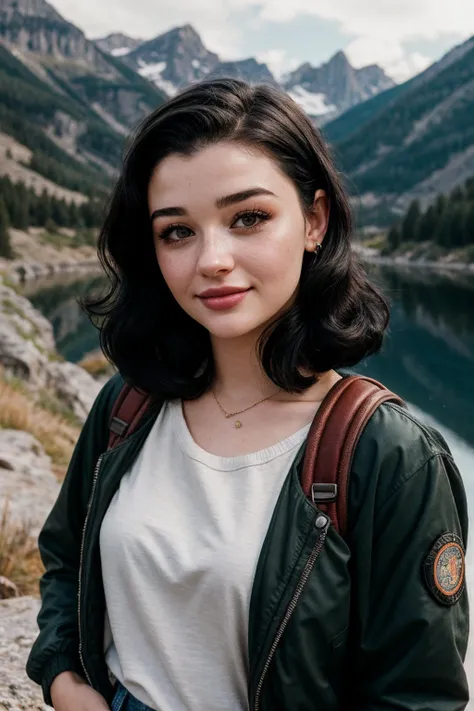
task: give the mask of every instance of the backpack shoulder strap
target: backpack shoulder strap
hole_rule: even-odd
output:
[[[333,526],[343,536],[347,525],[347,505],[349,476],[355,449],[361,434],[368,421],[377,408],[384,402],[390,401],[405,407],[404,401],[376,380],[358,375],[341,378],[329,392],[323,401],[312,423],[308,436],[301,483],[305,494],[330,517]]]
[[[152,397],[148,394],[132,387],[128,385],[124,385],[115,402],[111,414],[109,424],[109,434],[108,449],[113,448],[120,444],[137,429],[143,416],[148,409],[152,401]]]

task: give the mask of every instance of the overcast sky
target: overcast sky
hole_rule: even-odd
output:
[[[316,65],[325,61],[337,51],[342,48],[356,67],[377,62],[399,81],[422,70],[453,46],[474,35],[474,0],[349,0],[217,0],[102,0],[52,0],[52,4],[67,19],[80,27],[91,38],[114,32],[122,32],[131,36],[149,39],[175,26],[190,23],[196,28],[208,48],[216,52],[225,60],[255,56],[267,62],[276,73],[290,69],[306,60]]]

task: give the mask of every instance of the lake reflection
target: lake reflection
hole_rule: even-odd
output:
[[[380,268],[369,266],[371,278],[380,285],[392,303],[391,325],[382,353],[368,359],[355,368],[359,372],[377,378],[409,402],[463,439],[474,448],[474,275],[441,275],[425,270]],[[60,280],[27,285],[25,292],[37,308],[52,322],[58,349],[67,359],[77,362],[87,353],[98,347],[98,333],[76,302],[78,298],[91,291],[101,291],[105,281],[99,276],[79,280],[69,277]]]
[[[409,402],[463,439],[474,448],[474,275],[441,275],[428,271],[409,269],[403,270],[370,266],[370,276],[387,294],[392,304],[391,326],[382,353],[368,359],[355,369],[359,372],[377,378]],[[77,362],[87,353],[98,347],[98,333],[78,305],[77,299],[87,293],[101,291],[105,283],[101,275],[77,280],[68,276],[60,280],[31,283],[23,291],[37,308],[52,322],[58,349],[66,359]]]
[[[429,270],[392,268],[369,266],[370,277],[387,293],[392,305],[392,313],[390,329],[382,352],[359,365],[356,370],[379,380],[406,400],[421,419],[427,419],[442,431],[451,447],[457,452],[456,459],[462,472],[474,512],[474,276],[460,273],[438,274]],[[25,287],[25,293],[39,310],[52,322],[58,349],[69,360],[78,361],[87,353],[98,347],[98,333],[78,305],[77,299],[89,292],[100,292],[106,283],[101,276],[77,279],[69,276],[59,280],[31,283]]]

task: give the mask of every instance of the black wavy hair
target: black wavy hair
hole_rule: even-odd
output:
[[[380,349],[389,319],[389,309],[385,298],[369,281],[351,248],[352,224],[350,206],[339,175],[320,134],[300,107],[285,92],[266,85],[251,85],[232,78],[194,84],[159,107],[144,119],[132,137],[124,158],[122,169],[111,196],[98,245],[99,258],[108,277],[108,289],[102,296],[84,301],[83,306],[94,322],[98,316],[102,349],[127,382],[160,398],[196,398],[210,387],[215,374],[209,333],[180,307],[167,287],[157,263],[147,200],[147,190],[152,171],[160,161],[171,154],[192,155],[203,147],[225,140],[232,140],[264,151],[295,184],[304,212],[312,209],[316,189],[325,189],[331,203],[328,230],[319,257],[305,253],[297,296],[292,306],[265,329],[258,343],[258,352],[263,368],[272,381],[287,392],[301,392],[316,381],[319,373],[332,369],[352,366]]]

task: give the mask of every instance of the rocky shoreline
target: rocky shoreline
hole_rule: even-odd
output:
[[[460,262],[453,258],[446,257],[435,261],[421,257],[414,259],[409,257],[409,253],[395,256],[385,256],[381,255],[380,250],[355,243],[354,250],[359,256],[362,261],[371,264],[392,267],[414,268],[417,269],[422,268],[440,272],[445,271],[449,271],[467,273],[474,273],[474,262]]]
[[[11,243],[16,257],[12,260],[0,259],[0,271],[10,281],[17,284],[55,275],[70,273],[92,273],[100,268],[97,255],[96,247],[88,245],[80,245],[74,246],[74,238],[73,231],[63,230],[59,237],[64,239],[66,244],[50,242],[51,236],[45,236],[44,230],[36,228],[31,228],[27,231],[10,229]]]
[[[37,535],[58,495],[61,478],[80,429],[101,386],[101,382],[78,365],[63,360],[56,350],[52,326],[26,299],[5,283],[0,276],[0,521],[3,515],[3,547],[8,536],[4,532],[26,530],[34,548]],[[25,673],[25,662],[32,643],[37,635],[36,616],[39,604],[36,581],[33,595],[22,595],[20,582],[15,583],[0,568],[0,599],[0,611],[0,708],[11,711],[45,709],[40,688],[28,680]],[[17,558],[24,556],[24,552],[18,551]],[[19,564],[17,559],[11,567]]]

